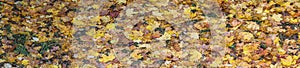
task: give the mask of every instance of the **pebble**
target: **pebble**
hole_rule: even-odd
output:
[[[5,63],[4,66],[4,68],[12,68],[12,65],[9,63]]]

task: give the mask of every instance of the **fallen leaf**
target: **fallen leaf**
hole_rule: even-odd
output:
[[[124,0],[117,0],[117,3],[120,4],[124,3],[124,4],[128,1]]]
[[[28,65],[29,64],[29,60],[22,60],[22,64],[24,65]]]
[[[84,25],[86,24],[82,21],[77,19],[78,18],[74,18],[73,17],[72,22],[74,25],[80,25],[78,26]]]
[[[289,55],[289,56],[284,59],[280,59],[282,64],[282,65],[286,66],[290,66],[296,63],[295,59],[294,61],[293,58],[293,57]]]
[[[102,18],[100,16],[96,16],[92,18],[91,17],[91,22],[100,22],[100,18]]]
[[[114,54],[110,53],[108,56],[104,54],[103,53],[101,57],[103,57],[98,60],[101,62],[105,62],[112,61],[114,58],[115,60],[115,58]]]
[[[283,15],[279,14],[274,14],[272,15],[272,19],[273,19],[278,22],[281,22],[279,21],[284,20],[280,17]]]

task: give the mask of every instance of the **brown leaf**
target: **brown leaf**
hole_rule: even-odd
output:
[[[101,10],[100,12],[100,16],[103,16],[108,14],[110,12],[107,10]]]
[[[119,12],[117,11],[112,11],[114,12],[110,12],[109,15],[114,18],[116,18],[119,14]]]
[[[264,42],[265,42],[267,46],[271,46],[272,44],[272,39],[270,38],[266,38]]]

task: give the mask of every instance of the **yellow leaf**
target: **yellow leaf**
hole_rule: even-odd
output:
[[[158,0],[148,0],[151,2],[156,2]]]
[[[285,2],[280,5],[284,7],[290,6],[290,2]]]
[[[199,51],[195,50],[191,50],[190,53],[191,55],[189,60],[192,61],[199,61],[201,59],[202,55]]]
[[[223,63],[222,62],[221,58],[215,58],[215,62],[214,60],[210,65],[212,67],[216,67],[221,66],[219,65]]]
[[[105,67],[108,68],[113,68],[113,65],[111,64],[109,64]]]
[[[248,55],[246,56],[251,56],[250,52],[252,52],[257,49],[257,47],[252,45],[244,45],[243,48],[243,54]]]
[[[234,42],[231,42],[227,43],[227,46],[230,46],[234,44]]]
[[[22,64],[24,65],[28,65],[29,64],[29,60],[22,60]]]
[[[91,22],[100,22],[100,18],[102,18],[100,16],[96,16],[92,18],[91,17]]]
[[[240,34],[244,37],[241,38],[245,41],[249,41],[253,39],[254,39],[254,38],[253,34],[252,34],[248,32],[243,32]]]
[[[229,38],[227,37],[225,37],[225,39],[227,42],[231,42],[234,38],[234,36],[230,36]]]
[[[108,24],[106,25],[106,29],[115,29],[115,24],[113,23]]]
[[[243,57],[243,61],[244,59],[245,61],[250,62],[252,60],[248,57]]]
[[[135,54],[132,56],[136,59],[139,59],[143,57],[141,54]]]
[[[96,31],[96,34],[92,37],[97,38],[105,36],[104,32],[99,30],[100,31]]]
[[[150,48],[152,46],[149,44],[142,44],[140,45],[139,46],[139,47],[143,47]]]
[[[14,57],[7,57],[7,61],[10,62],[15,62],[16,58]]]
[[[149,59],[147,59],[143,61],[143,63],[148,64],[153,64],[151,63],[155,62]]]
[[[1,59],[0,58],[0,63],[5,62],[7,60]]]
[[[53,68],[60,68],[56,65],[51,65],[48,67]]]
[[[93,50],[89,50],[88,53],[93,56],[99,56],[99,53]]]
[[[126,0],[117,0],[118,5],[119,4],[126,3]]]
[[[82,68],[97,68],[95,65],[89,64],[84,64]]]
[[[229,62],[231,64],[235,64],[237,62],[233,59],[230,59]]]
[[[128,9],[124,12],[126,12],[126,16],[130,17],[134,15],[132,14],[137,14],[139,12],[134,12],[134,9]]]
[[[259,7],[255,9],[258,14],[259,12],[259,14],[263,12],[263,8],[261,7]]]
[[[200,11],[200,9],[195,7],[190,7],[192,8],[188,8],[184,9],[184,14],[188,15],[191,19],[192,18],[196,17],[196,13],[194,12],[190,12],[193,10]]]
[[[133,52],[131,53],[131,57],[132,57],[137,60],[138,59],[142,58],[143,56],[142,55],[137,53],[138,52]]]
[[[238,15],[237,13],[237,18],[241,19],[245,18],[245,15],[240,13]]]
[[[210,39],[206,38],[200,38],[200,40],[204,41],[208,41]]]
[[[147,30],[152,30],[154,28],[150,25],[149,25],[147,26],[146,27]]]
[[[272,19],[273,19],[278,22],[279,22],[284,19],[281,18],[282,15],[280,14],[274,14],[273,16],[272,14]]]
[[[113,61],[111,60],[115,59],[114,53],[113,55],[111,52],[108,56],[103,54],[102,55],[101,57],[103,58],[99,59],[100,62],[104,62]]]
[[[298,20],[293,18],[291,18],[290,21],[290,23],[295,24],[299,23],[298,22]]]
[[[96,34],[96,32],[95,28],[93,28],[91,29],[85,33],[89,36],[93,36],[92,37]]]
[[[0,51],[0,55],[6,52],[1,48]]]
[[[278,51],[280,55],[282,55],[286,53],[286,51],[281,48],[278,48]]]
[[[75,18],[73,18],[72,23],[75,25],[85,25],[85,23],[84,22],[79,20]]]
[[[167,6],[169,2],[169,0],[151,0],[153,1],[149,1],[151,2],[155,5],[154,6],[162,7],[163,6]]]
[[[280,59],[282,64],[282,65],[286,66],[290,66],[296,63],[296,61],[294,61],[292,56],[288,55],[290,56],[286,57],[286,59]]]
[[[109,22],[111,18],[108,16],[102,16],[100,19],[105,23]]]
[[[59,11],[58,11],[53,8],[49,9],[48,8],[47,12],[52,13],[54,14],[52,15],[57,15]]]
[[[11,20],[18,22],[20,21],[21,17],[19,16],[15,17],[14,16]]]
[[[278,44],[280,40],[279,36],[278,38],[277,36],[274,40],[274,44]]]
[[[161,15],[163,14],[158,11],[154,11],[151,13],[155,16],[163,16]]]
[[[54,9],[52,8],[53,9],[49,9],[46,11],[50,13],[53,12]]]
[[[298,39],[300,40],[300,31],[298,34]],[[299,42],[300,42],[300,41],[299,41]]]
[[[160,40],[170,40],[171,39],[171,35],[169,33],[165,32],[164,35],[158,38]]]
[[[95,9],[97,9],[101,6],[94,4],[96,5],[92,5],[92,7]]]
[[[199,39],[199,33],[195,32],[194,33],[190,33],[190,37],[194,39]]]

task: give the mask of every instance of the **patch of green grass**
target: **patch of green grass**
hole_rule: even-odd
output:
[[[11,25],[9,24],[5,24],[7,25],[4,25],[5,30],[9,33],[11,33]]]
[[[43,53],[50,49],[50,46],[45,43],[41,43],[42,47],[40,51],[41,54],[45,54]]]
[[[37,44],[42,46],[42,47],[40,51],[38,52],[42,54],[43,54],[47,51],[53,47],[51,46],[58,46],[59,45],[58,41],[54,40],[50,40],[52,41],[42,42]]]
[[[29,55],[29,53],[25,47],[24,45],[18,44],[14,51],[15,52],[20,54]]]
[[[15,45],[16,44],[20,44],[24,45],[26,41],[26,36],[28,35],[22,34],[16,34],[12,35]]]

